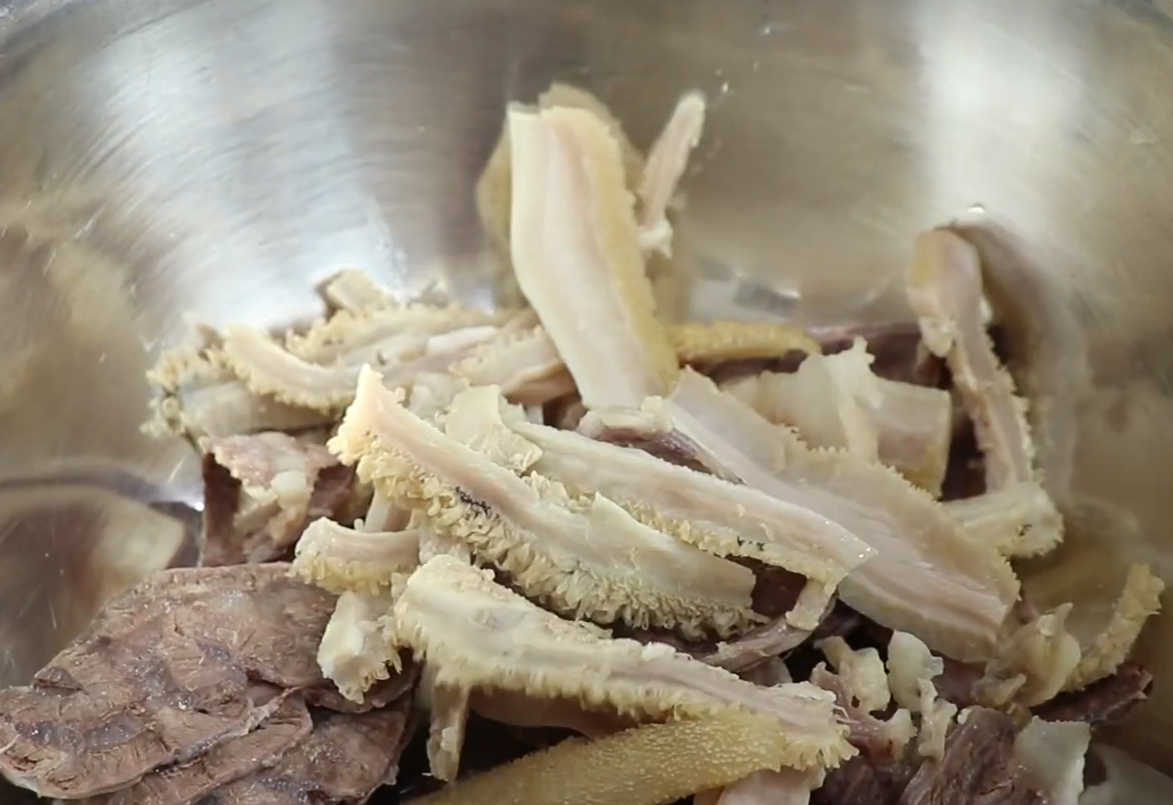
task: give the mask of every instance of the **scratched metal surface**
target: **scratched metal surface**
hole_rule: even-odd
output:
[[[1169,1],[1019,0],[646,0],[640,3],[521,0],[349,0],[0,0],[0,605],[0,683],[23,680],[85,622],[100,598],[166,559],[181,537],[174,521],[142,504],[156,496],[198,496],[192,459],[180,445],[152,442],[138,432],[148,402],[143,373],[160,347],[179,336],[187,310],[209,321],[272,324],[316,313],[313,283],[341,267],[361,265],[404,294],[440,280],[465,300],[487,299],[471,190],[509,99],[528,99],[555,78],[585,85],[613,105],[638,141],[646,144],[680,92],[696,86],[711,96],[713,112],[696,173],[687,180],[686,232],[698,267],[695,313],[823,321],[901,318],[898,278],[915,231],[958,215],[1001,226],[991,244],[997,276],[1020,337],[1020,360],[1037,394],[1048,480],[1077,523],[1071,543],[1038,577],[1059,580],[1085,606],[1103,608],[1113,597],[1129,559],[1153,559],[1173,577],[1168,524],[1173,520],[1173,404],[1170,399],[1173,280],[1173,29]],[[1170,621],[1166,618],[1143,650],[1158,674],[1157,697],[1124,738],[1144,756],[1173,767],[1173,694],[1168,693]]]

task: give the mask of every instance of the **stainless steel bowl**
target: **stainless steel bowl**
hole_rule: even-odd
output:
[[[199,500],[193,461],[181,445],[155,443],[139,433],[148,396],[143,374],[160,345],[179,337],[188,310],[215,325],[240,320],[269,325],[316,312],[315,282],[344,266],[363,266],[403,292],[440,280],[463,298],[484,299],[481,239],[471,189],[498,131],[505,101],[530,98],[557,78],[600,93],[646,144],[682,90],[700,87],[713,101],[697,173],[688,179],[687,223],[699,276],[697,314],[872,321],[906,317],[898,281],[916,230],[959,216],[982,222],[1001,294],[1017,336],[1019,367],[1035,394],[1049,482],[1076,524],[1069,546],[1032,576],[1041,595],[1071,595],[1092,609],[1111,603],[1128,560],[1152,560],[1173,579],[1173,402],[1168,395],[1173,364],[1173,4],[1166,0],[664,0],[583,2],[530,0],[0,0],[0,667],[0,682],[23,680],[81,626],[102,598],[168,558],[182,540],[182,525],[149,501]],[[1142,654],[1159,675],[1155,703],[1140,714],[1124,741],[1168,769],[1173,763],[1170,618],[1148,638]]]

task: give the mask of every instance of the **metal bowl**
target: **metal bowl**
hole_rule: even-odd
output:
[[[170,559],[185,531],[163,502],[199,501],[194,463],[185,448],[141,436],[148,394],[143,374],[160,346],[181,336],[188,310],[215,325],[239,320],[266,325],[316,313],[315,283],[342,267],[362,266],[405,293],[441,280],[459,297],[484,302],[483,243],[471,192],[510,99],[529,99],[557,78],[601,94],[645,145],[682,91],[698,87],[710,96],[712,113],[696,173],[687,180],[686,230],[696,259],[696,315],[797,319],[807,323],[904,319],[899,280],[915,231],[959,216],[978,223],[1015,340],[1019,375],[1040,401],[1035,410],[1049,484],[1073,519],[1073,537],[1056,558],[1030,572],[1033,586],[1103,611],[1115,595],[1128,560],[1154,561],[1173,578],[1173,401],[1170,397],[1173,291],[1173,7],[1169,0],[722,0],[551,2],[540,0],[117,0],[0,0],[0,676],[0,682],[22,681],[81,627],[102,598]],[[1159,675],[1156,698],[1119,738],[1166,769],[1173,765],[1170,619],[1151,630],[1141,655]]]

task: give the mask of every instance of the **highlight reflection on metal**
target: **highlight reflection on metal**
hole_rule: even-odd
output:
[[[529,99],[556,78],[597,90],[645,144],[682,90],[698,86],[714,100],[699,171],[688,180],[687,232],[705,278],[697,309],[707,315],[739,315],[738,300],[757,299],[752,316],[800,313],[809,320],[904,317],[898,282],[915,231],[956,216],[985,216],[1003,226],[990,243],[993,267],[1016,322],[1034,389],[1048,396],[1039,409],[1050,481],[1076,519],[1076,533],[1053,567],[1037,569],[1039,596],[1052,595],[1056,574],[1090,606],[1109,603],[1130,558],[1156,559],[1173,578],[1168,522],[1173,521],[1173,404],[1170,400],[1173,225],[1173,21],[1145,0],[883,0],[649,0],[640,3],[521,0],[351,0],[0,0],[0,481],[76,464],[108,464],[189,496],[197,491],[194,464],[182,446],[157,444],[138,434],[148,395],[142,373],[159,347],[180,335],[187,310],[215,325],[238,320],[268,325],[315,313],[314,283],[343,266],[362,265],[405,294],[439,279],[466,300],[486,297],[477,269],[482,243],[470,192],[509,99]],[[145,564],[166,562],[158,513],[94,484],[0,490],[0,683],[25,678],[86,620],[98,600],[126,579],[128,555]],[[1173,700],[1159,690],[1139,724],[1165,728]],[[1167,618],[1145,651],[1165,677],[1173,665],[1157,648],[1171,636]],[[1169,763],[1173,750],[1150,732],[1140,749]],[[752,291],[737,293],[737,276],[753,278]]]

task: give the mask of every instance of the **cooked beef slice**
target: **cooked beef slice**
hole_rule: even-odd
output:
[[[360,714],[346,714],[327,711],[315,711],[313,731],[307,739],[286,754],[278,764],[226,785],[199,800],[197,805],[338,805],[363,802],[378,786],[395,782],[399,759],[408,738],[408,718],[411,696],[404,696],[393,706]]]
[[[190,761],[159,768],[129,787],[116,792],[84,800],[82,805],[191,805],[222,786],[279,763],[283,756],[309,736],[313,727],[309,711],[299,694],[286,695],[277,710],[250,733],[225,741]]]
[[[1120,721],[1135,706],[1146,699],[1152,685],[1152,676],[1139,665],[1130,662],[1122,665],[1115,674],[1092,684],[1080,691],[1063,693],[1035,709],[1034,714],[1047,721],[1083,721],[1095,726]]]
[[[1015,726],[1010,716],[985,708],[973,708],[967,712],[964,723],[954,727],[947,738],[945,755],[939,762],[930,760],[922,763],[898,800],[899,805],[1045,805],[1046,801],[1042,794],[1030,788],[1014,756]]]
[[[84,635],[37,674],[31,686],[0,690],[0,773],[22,786],[52,797],[79,798],[122,790],[158,767],[185,763],[221,743],[249,733],[281,705],[275,688],[330,689],[316,662],[316,649],[334,606],[334,596],[289,577],[287,564],[167,570],[107,603]]]
[[[912,746],[902,759],[886,762],[873,762],[861,755],[828,773],[824,785],[812,793],[811,805],[1045,805],[1045,799],[1027,785],[1014,758],[1015,725],[1010,717],[991,709],[975,708],[968,711],[964,723],[953,726],[947,738],[945,756],[939,761],[921,760]]]

